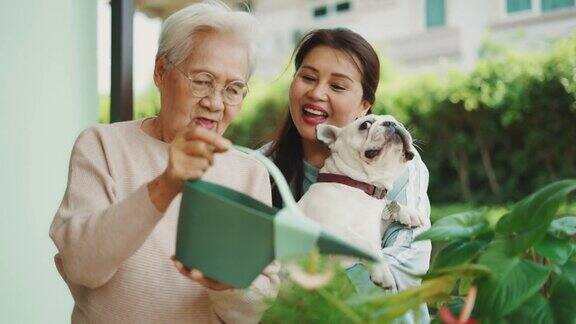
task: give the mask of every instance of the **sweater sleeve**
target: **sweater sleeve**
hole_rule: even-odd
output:
[[[244,289],[223,291],[207,290],[214,310],[218,317],[225,323],[258,323],[266,309],[271,306],[277,295],[280,284],[279,274],[280,266],[278,262],[274,261],[267,267],[263,271],[248,288]],[[253,178],[254,182],[251,183],[251,189],[247,193],[253,197],[271,206],[271,191],[268,173],[264,167],[259,166]]]
[[[207,289],[214,311],[224,323],[258,323],[264,313],[272,304],[277,295],[280,284],[279,274],[280,266],[278,262],[274,261],[256,279],[251,286],[245,289],[218,291]]]
[[[130,195],[119,200],[115,192],[115,181],[110,173],[109,162],[104,152],[101,136],[92,128],[84,131],[77,140],[73,148],[70,163],[67,188],[63,200],[50,227],[50,236],[55,243],[59,252],[57,256],[68,281],[91,288],[102,286],[113,276],[121,264],[141,246],[152,231],[162,215],[154,206],[149,198],[147,184],[143,185]]]

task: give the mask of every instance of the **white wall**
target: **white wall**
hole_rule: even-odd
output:
[[[0,1],[0,107],[1,111],[0,142],[0,323],[65,323],[70,321],[72,302],[68,289],[57,273],[53,261],[55,248],[48,236],[49,226],[62,197],[66,182],[69,156],[72,144],[80,130],[97,121],[96,40],[96,2],[71,0],[31,0],[24,3],[17,1]]]
[[[541,13],[539,12],[527,13],[506,19],[502,19],[490,25],[490,34],[494,40],[520,48],[529,49],[544,50],[549,49],[552,41],[576,34],[576,7]]]
[[[539,12],[540,0],[533,0],[534,12],[506,15],[506,0],[446,0],[446,26],[427,30],[425,24],[425,0],[351,0],[352,11],[337,14],[333,7],[342,0],[261,0],[256,2],[255,12],[261,21],[265,36],[259,58],[259,68],[256,75],[260,77],[274,77],[283,70],[293,48],[292,33],[296,30],[304,31],[315,28],[332,27],[347,27],[361,34],[382,54],[392,58],[401,69],[412,70],[434,70],[439,71],[454,66],[467,70],[475,66],[483,40],[488,36],[514,46],[530,48],[545,46],[551,39],[570,36],[576,30],[576,8],[544,13]],[[312,16],[312,9],[326,4],[330,8],[327,16],[316,18]]]

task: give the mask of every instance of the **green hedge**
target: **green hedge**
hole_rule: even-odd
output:
[[[393,114],[410,127],[430,172],[429,194],[433,202],[464,201],[470,203],[499,203],[517,199],[550,181],[576,176],[576,61],[576,37],[560,41],[548,53],[540,54],[515,52],[493,44],[483,51],[484,57],[472,71],[466,73],[454,71],[441,75],[401,75],[393,72],[389,61],[383,60],[382,77],[374,109],[377,114]],[[250,82],[250,91],[239,116],[225,134],[238,144],[256,147],[270,140],[285,117],[288,105],[288,87],[294,70],[288,70],[279,79],[269,82],[254,80]],[[157,90],[153,88],[135,99],[135,116],[139,118],[157,113],[160,106]],[[100,108],[101,122],[108,122],[108,97],[102,97]]]
[[[389,113],[395,115],[411,128],[421,150],[421,154],[430,171],[429,195],[433,202],[463,201],[483,203],[515,200],[553,180],[576,176],[576,38],[561,41],[545,54],[521,53],[508,50],[501,50],[480,61],[474,70],[466,73],[452,71],[442,75],[395,76],[388,70],[390,65],[384,64],[383,77],[373,112],[380,114]],[[247,99],[240,117],[230,128],[227,134],[241,145],[258,146],[275,132],[287,109],[287,90],[291,72],[286,72],[282,79],[270,84],[256,84],[256,95]]]

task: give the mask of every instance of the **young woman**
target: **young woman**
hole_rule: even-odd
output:
[[[295,50],[295,74],[289,90],[289,112],[278,136],[265,150],[281,170],[291,186],[295,198],[299,199],[316,180],[319,170],[330,153],[327,147],[315,140],[315,127],[322,122],[340,127],[370,112],[375,100],[375,93],[378,85],[380,66],[377,54],[367,41],[357,34],[347,29],[317,29],[305,35]],[[429,266],[431,246],[429,241],[412,242],[415,236],[429,227],[430,206],[426,191],[428,184],[428,171],[418,154],[410,163],[407,170],[394,185],[393,190],[386,195],[389,201],[394,200],[417,209],[425,219],[423,226],[415,229],[407,228],[398,223],[383,223],[382,254],[394,279],[386,288],[392,291],[402,290],[420,284],[419,280],[412,276],[425,273]],[[367,275],[360,264],[346,270],[349,276],[359,289],[366,286]],[[429,318],[426,306],[422,305],[418,316],[409,313],[405,319],[410,322],[420,321],[427,322]],[[275,206],[282,205],[277,187],[273,189],[273,201]]]

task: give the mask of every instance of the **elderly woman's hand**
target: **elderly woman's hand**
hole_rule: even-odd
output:
[[[189,269],[183,264],[174,257],[170,258],[173,260],[175,266],[180,273],[185,276],[188,277],[198,283],[209,289],[218,291],[229,290],[234,290],[235,288],[229,285],[218,282],[203,275],[199,270],[193,269]]]
[[[168,152],[169,152],[168,164],[164,173],[151,182],[148,187],[151,200],[159,211],[165,212],[172,200],[182,189],[183,182],[187,180],[200,178],[209,167],[213,164],[214,158],[214,153],[227,151],[231,146],[231,142],[215,132],[199,126],[192,124],[179,132],[169,146]]]
[[[183,182],[187,180],[200,178],[203,174],[213,163],[215,153],[227,151],[231,146],[231,142],[218,134],[205,128],[193,124],[180,131],[169,145],[169,159],[165,174],[168,183],[174,188],[181,190]]]

